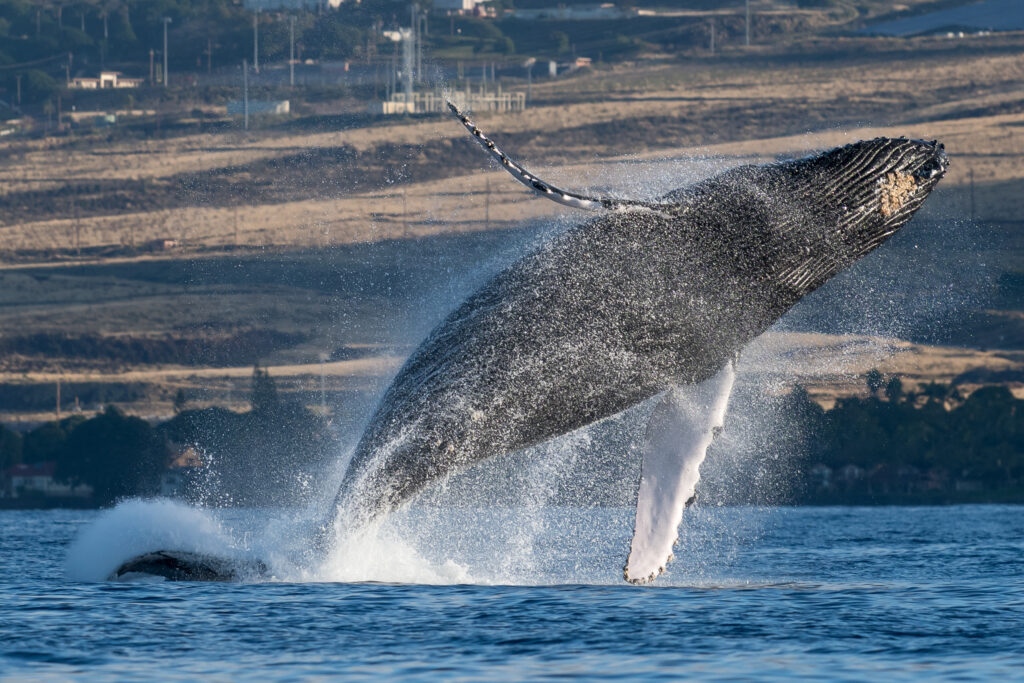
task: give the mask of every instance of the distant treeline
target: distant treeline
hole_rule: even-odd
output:
[[[242,414],[219,408],[181,411],[172,419],[155,427],[142,419],[126,415],[112,406],[93,418],[75,416],[42,425],[22,435],[0,425],[0,464],[4,470],[18,463],[56,462],[55,479],[63,483],[91,485],[95,505],[108,505],[123,497],[158,494],[165,474],[172,465],[188,476],[184,490],[176,492],[208,504],[259,505],[282,505],[294,502],[304,494],[312,469],[326,460],[336,443],[325,418],[298,405],[281,400],[270,375],[257,367],[254,372],[251,411]]]
[[[925,385],[917,392],[904,391],[901,381],[873,371],[867,375],[867,396],[842,399],[826,411],[799,387],[779,401],[764,401],[774,423],[784,425],[779,434],[766,435],[767,443],[753,446],[761,451],[769,448],[801,464],[791,497],[771,501],[822,504],[858,503],[1024,502],[1024,403],[1003,386],[985,386],[964,397],[956,387],[937,383]],[[0,426],[0,464],[5,468],[17,463],[57,462],[56,479],[93,486],[96,504],[106,505],[121,497],[156,493],[169,465],[188,475],[185,489],[174,492],[209,504],[284,505],[304,499],[314,469],[330,461],[337,445],[325,418],[299,405],[282,402],[269,375],[258,367],[254,371],[251,411],[240,414],[220,408],[182,410],[172,419],[155,427],[111,408],[89,420],[79,416],[48,423],[22,435]],[[734,495],[732,502],[759,502]]]
[[[26,0],[0,0],[0,68],[0,82],[10,77],[9,93],[14,91],[13,75],[23,75],[22,98],[25,103],[38,103],[54,98],[64,75],[68,52],[75,56],[70,69],[72,77],[82,70],[92,76],[102,66],[133,64],[147,70],[150,50],[163,51],[164,16],[171,20],[167,27],[169,68],[172,74],[238,64],[253,57],[253,13],[234,0],[176,0],[172,2],[153,2],[149,0],[117,0],[101,2],[30,2]],[[294,9],[297,56],[304,59],[345,59],[366,51],[369,39],[374,46],[379,39],[374,30],[382,24],[392,25],[399,16],[409,23],[408,3],[378,0],[368,7],[348,2],[341,11],[314,12]],[[290,25],[283,13],[265,12],[260,15],[259,51],[262,60],[281,62],[289,57]],[[149,75],[144,71],[131,76]]]
[[[1016,399],[1006,386],[983,386],[965,398],[955,386],[938,383],[924,385],[918,393],[906,392],[898,378],[885,379],[875,370],[866,376],[868,396],[842,399],[826,412],[799,387],[788,397],[786,411],[798,429],[791,451],[802,458],[804,480],[794,496],[797,502],[833,503],[942,502],[978,500],[1024,500],[1024,400]]]

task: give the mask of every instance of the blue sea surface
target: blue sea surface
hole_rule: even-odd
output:
[[[330,677],[417,680],[659,679],[732,680],[1024,680],[1024,506],[959,506],[909,508],[719,508],[688,515],[672,571],[654,586],[634,587],[621,582],[631,511],[584,509],[546,511],[510,546],[510,531],[524,519],[503,511],[427,510],[412,542],[432,584],[345,582],[310,573],[308,582],[285,576],[267,582],[224,584],[82,581],[68,565],[72,541],[98,524],[118,511],[0,511],[0,679],[65,679],[274,680]],[[500,566],[523,554],[531,557],[502,579]],[[468,534],[473,523],[494,533]],[[439,519],[453,522],[432,536]]]

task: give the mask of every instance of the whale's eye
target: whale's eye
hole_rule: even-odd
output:
[[[934,178],[942,173],[944,169],[942,164],[939,158],[933,157],[926,162],[913,173],[914,177],[920,180],[926,180]]]

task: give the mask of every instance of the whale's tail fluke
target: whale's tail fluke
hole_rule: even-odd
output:
[[[495,159],[519,182],[541,195],[556,202],[573,208],[589,210],[634,211],[666,211],[670,206],[657,203],[606,197],[592,197],[563,190],[535,176],[509,157],[489,138],[450,100],[446,100],[448,107],[489,155]]]
[[[715,435],[723,426],[728,401],[735,378],[735,371],[731,361],[713,377],[700,384],[675,387],[667,393],[652,413],[645,438],[641,480],[638,495],[634,533],[623,577],[631,583],[641,584],[653,581],[662,573],[671,559],[684,509],[693,498],[699,477],[699,468]]]

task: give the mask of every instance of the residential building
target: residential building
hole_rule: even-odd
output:
[[[76,77],[71,80],[67,87],[74,89],[112,89],[135,88],[142,86],[146,79],[141,78],[127,78],[122,76],[121,72],[115,71],[101,71],[99,77],[95,78],[83,77]]]

